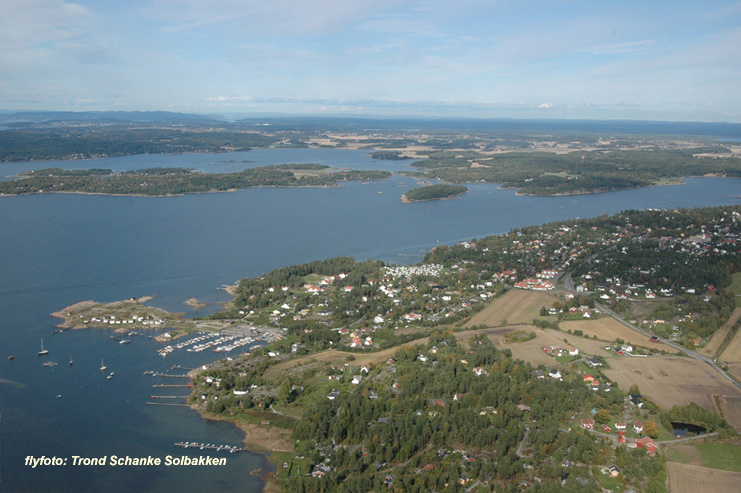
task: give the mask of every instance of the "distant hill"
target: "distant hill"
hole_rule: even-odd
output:
[[[30,122],[28,123],[51,121],[117,121],[147,123],[176,123],[181,122],[188,123],[214,121],[222,121],[223,117],[216,115],[203,115],[161,111],[100,111],[84,112],[62,111],[24,111],[22,112],[10,112],[0,113],[0,122]]]

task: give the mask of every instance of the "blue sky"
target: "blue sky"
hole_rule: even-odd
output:
[[[741,122],[741,1],[467,0],[448,1],[334,0],[132,0],[81,1],[54,0],[0,0],[0,110],[161,110],[244,115],[266,113],[323,115],[342,114],[539,118],[643,119]]]

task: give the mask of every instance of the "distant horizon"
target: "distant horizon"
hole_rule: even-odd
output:
[[[78,111],[171,111],[202,114],[321,116],[350,114],[386,117],[561,119],[714,122],[741,123],[741,4],[736,0],[719,0],[707,3],[684,0],[597,2],[584,0],[524,2],[509,0],[316,0],[310,3],[303,0],[134,0],[107,2],[88,0],[4,0],[0,26],[0,107],[21,110]]]
[[[112,109],[80,109],[76,110],[68,109],[16,109],[0,108],[0,115],[27,114],[63,114],[67,113],[83,115],[88,114],[163,114],[200,117],[205,119],[218,118],[233,122],[258,118],[290,119],[294,118],[319,119],[360,119],[377,120],[464,121],[494,122],[505,121],[530,122],[620,122],[633,123],[702,124],[737,125],[741,126],[741,122],[717,120],[682,120],[635,118],[560,117],[534,116],[527,117],[523,116],[469,116],[453,114],[444,115],[438,114],[385,114],[363,113],[326,113],[322,114],[308,113],[254,112],[179,111],[170,109],[135,110]]]

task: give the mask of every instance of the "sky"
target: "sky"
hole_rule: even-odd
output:
[[[741,1],[629,0],[407,0],[0,0],[0,110],[131,111],[157,110],[243,116],[267,114],[528,118],[616,119],[741,122]]]

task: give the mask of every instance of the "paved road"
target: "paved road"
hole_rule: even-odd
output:
[[[657,344],[665,344],[684,353],[694,359],[707,363],[726,379],[741,390],[741,384],[716,365],[712,359],[673,342],[663,340]],[[640,328],[633,325],[607,307],[599,303],[595,302],[595,307],[598,308],[601,312],[609,315],[624,325],[648,338],[655,335]],[[564,276],[563,283],[565,289],[576,294],[570,272]]]

